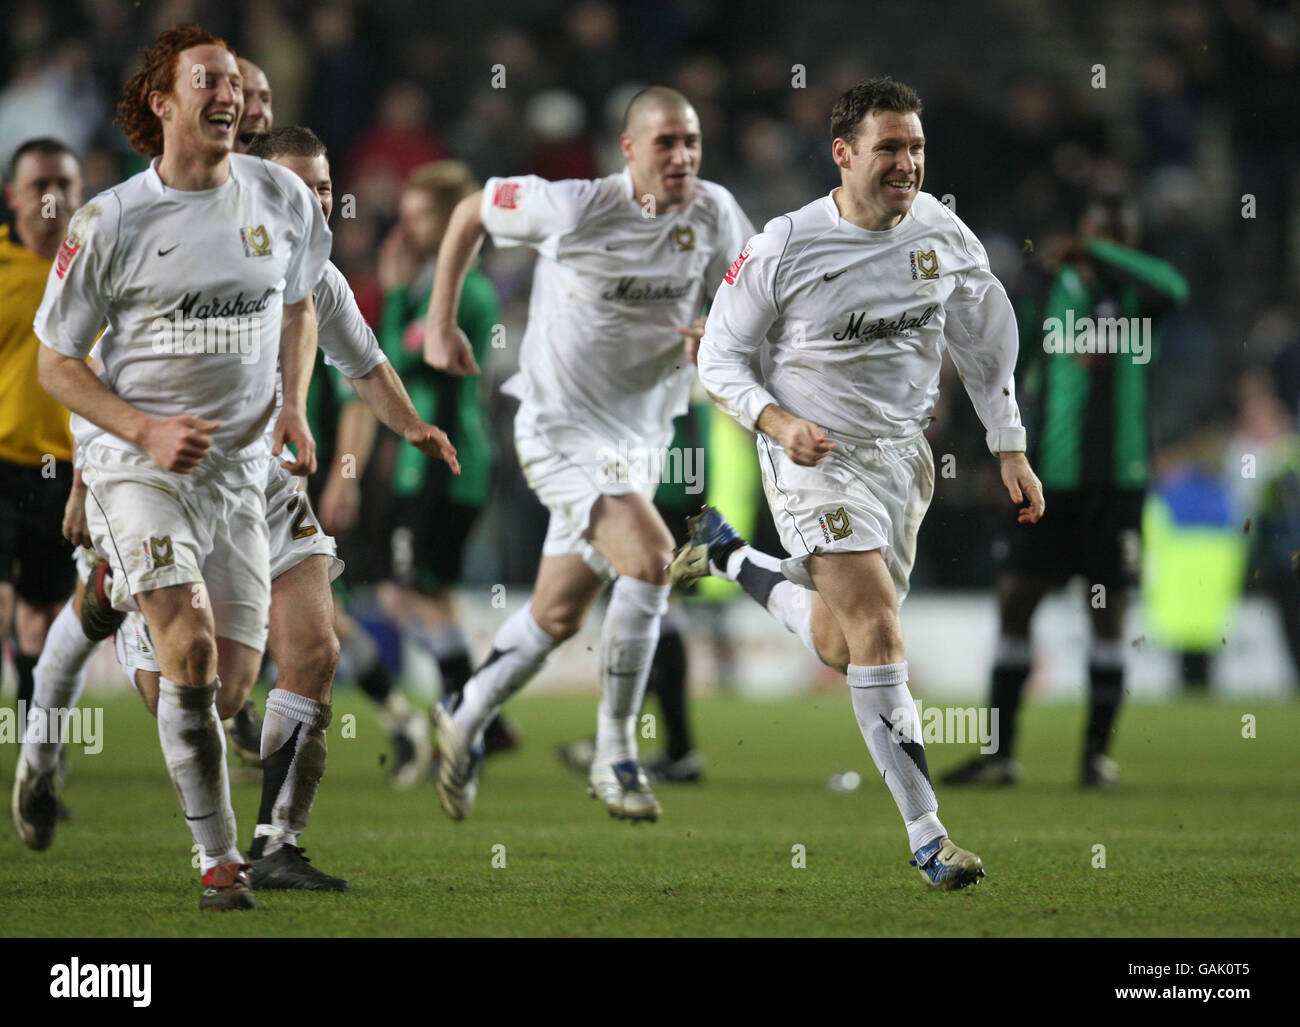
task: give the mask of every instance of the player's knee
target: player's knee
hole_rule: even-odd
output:
[[[578,633],[582,626],[585,610],[576,603],[566,602],[555,602],[540,611],[535,605],[532,612],[535,621],[546,633],[558,642],[563,642]]]
[[[319,699],[328,693],[338,664],[340,649],[337,637],[328,625],[322,625],[322,629],[300,639],[293,652],[287,655],[286,664],[295,668],[295,677]]]
[[[645,547],[621,561],[622,565],[615,567],[620,575],[643,581],[653,585],[664,585],[668,583],[668,566],[672,558],[672,548],[670,542],[658,542]]]
[[[183,677],[180,683],[195,686],[207,684],[216,676],[217,654],[215,635],[210,629],[200,628],[187,635],[180,643],[178,655]]]
[[[823,639],[818,637],[816,641],[818,657],[823,664],[843,674],[847,672],[847,668],[851,661],[850,650],[842,634],[832,638]]]
[[[861,617],[858,622],[858,631],[871,651],[884,653],[902,653],[904,643],[901,623],[896,612],[891,610],[872,612]]]

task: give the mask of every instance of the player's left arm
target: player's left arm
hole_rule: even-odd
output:
[[[456,456],[456,450],[445,433],[438,428],[423,421],[415,409],[401,380],[389,362],[383,361],[364,376],[350,380],[360,397],[379,420],[426,455],[446,461],[456,475],[460,473],[460,466]]]
[[[1041,483],[1026,458],[1026,436],[1015,397],[1014,371],[1019,350],[1014,309],[1003,287],[989,269],[983,249],[972,237],[970,250],[976,255],[974,266],[960,274],[961,279],[948,300],[945,336],[954,362],[977,413],[986,430],[986,445],[1001,461],[1001,478],[1013,503],[1026,505],[1019,511],[1019,522],[1036,523],[1046,511]]]
[[[718,192],[719,215],[718,237],[714,254],[706,270],[705,281],[719,287],[735,256],[756,233],[751,222],[730,193],[720,187],[715,187]],[[688,326],[678,327],[677,332],[685,338],[685,355],[690,363],[697,364],[700,344],[706,328],[707,317],[699,316]],[[709,297],[710,305],[716,295],[716,287],[714,295]]]
[[[317,349],[317,329],[313,296],[310,292],[296,303],[286,303],[283,310],[280,343],[280,365],[283,394],[282,408],[273,433],[273,455],[279,455],[287,444],[293,447],[297,458],[292,462],[282,462],[281,466],[296,475],[311,475],[316,469],[316,445],[306,418],[307,397]]]
[[[286,190],[286,198],[299,216],[301,228],[292,246],[285,276],[280,344],[280,364],[283,393],[282,410],[273,433],[273,455],[279,455],[287,442],[294,447],[298,459],[281,465],[295,475],[309,475],[316,470],[316,445],[306,418],[307,397],[317,352],[317,325],[313,292],[325,274],[332,246],[332,237],[320,205],[300,177],[267,161],[265,168]]]

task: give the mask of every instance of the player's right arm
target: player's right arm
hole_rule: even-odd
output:
[[[761,382],[755,368],[757,350],[780,314],[776,294],[776,277],[788,237],[789,219],[777,219],[763,232],[753,238],[727,269],[710,310],[698,355],[699,380],[716,404],[748,430],[763,432],[779,444],[795,462],[804,465],[815,465],[834,447],[817,426],[784,410]]]
[[[149,416],[109,391],[81,359],[66,356],[44,346],[38,355],[38,376],[41,386],[57,401],[102,429],[137,446],[164,470],[188,473],[201,463],[212,445],[212,433],[219,429],[221,422],[209,421],[186,414],[163,418]]]
[[[34,331],[42,343],[38,356],[38,381],[55,400],[105,431],[135,445],[165,470],[187,474],[203,460],[212,444],[211,434],[220,427],[219,422],[206,421],[187,414],[164,418],[150,416],[110,391],[86,362],[110,308],[113,293],[112,258],[117,242],[117,198],[108,192],[80,209],[69,224],[69,232],[48,275],[46,290],[34,321]]]
[[[484,193],[480,190],[462,199],[454,209],[439,250],[434,283],[425,321],[424,354],[425,362],[437,370],[456,375],[481,374],[481,370],[474,358],[472,346],[464,331],[455,322],[465,277],[482,244],[487,232],[480,211]]]
[[[574,179],[550,182],[537,176],[490,178],[483,189],[461,200],[455,208],[440,247],[436,271],[425,323],[425,361],[438,370],[457,375],[481,374],[469,339],[457,323],[461,292],[468,270],[488,233],[497,246],[528,245],[538,249],[575,228],[597,191],[598,181]]]

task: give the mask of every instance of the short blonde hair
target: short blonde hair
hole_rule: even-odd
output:
[[[449,159],[424,164],[414,169],[403,186],[404,190],[418,190],[430,195],[438,209],[450,210],[462,199],[477,191],[480,187],[468,166],[462,161]]]

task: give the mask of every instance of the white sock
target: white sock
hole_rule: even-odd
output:
[[[669,585],[656,585],[621,575],[614,583],[602,628],[602,697],[599,705],[596,748],[599,760],[613,762],[636,758],[637,753],[636,726],[646,687],[653,656],[659,640],[661,619],[668,607]]]
[[[462,693],[461,701],[454,714],[455,723],[465,737],[477,743],[483,730],[508,699],[523,687],[541,668],[547,656],[559,644],[533,619],[530,602],[506,620],[493,639],[491,654],[466,685]]]
[[[236,825],[230,794],[226,760],[225,736],[216,713],[215,698],[220,680],[198,687],[188,687],[161,676],[159,684],[158,731],[167,768],[181,801],[182,810],[195,842],[200,846],[201,868],[204,872],[219,864],[244,861],[236,846]]]
[[[812,591],[785,578],[781,568],[782,559],[757,550],[746,544],[729,555],[726,568],[716,574],[738,584],[757,602],[766,609],[789,631],[796,635],[809,651],[817,655],[811,626]]]
[[[88,639],[83,632],[80,621],[70,600],[52,622],[39,660],[34,670],[34,691],[29,719],[36,714],[48,724],[48,711],[58,709],[70,710],[76,707],[84,689],[87,664],[99,643]],[[57,732],[43,732],[48,740],[24,742],[24,753],[30,766],[38,772],[50,772],[57,766],[61,747]]]
[[[871,756],[892,794],[908,831],[910,849],[914,852],[947,833],[937,816],[938,803],[929,775],[923,746],[920,718],[907,685],[907,662],[876,666],[848,665],[847,675],[854,712]]]
[[[254,836],[268,838],[261,855],[268,855],[285,844],[296,845],[299,834],[305,829],[325,766],[327,747],[326,731],[332,716],[331,705],[276,687],[268,694],[263,725],[260,752],[263,763],[263,787],[262,800]]]

